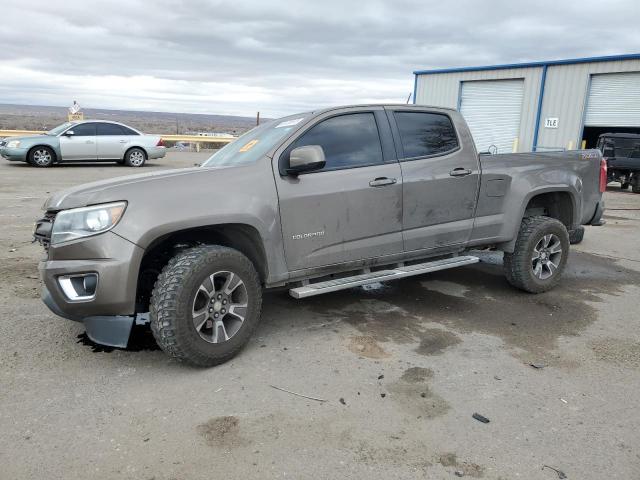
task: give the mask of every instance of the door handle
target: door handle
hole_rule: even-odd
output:
[[[122,143],[126,143],[128,141],[126,140],[121,140],[118,142]]]
[[[394,178],[382,177],[378,177],[373,180],[369,182],[369,186],[374,187],[381,187],[383,186],[395,184],[398,180]]]
[[[449,175],[455,177],[461,177],[466,176],[471,174],[473,172],[469,169],[467,169],[460,167],[459,167],[450,171]]]
[[[94,142],[90,140],[86,140],[85,143],[88,144],[93,144]]]

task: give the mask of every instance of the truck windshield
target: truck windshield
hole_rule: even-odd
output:
[[[55,136],[59,134],[73,124],[70,122],[66,122],[56,127],[51,130],[46,132],[46,135]]]
[[[266,123],[255,128],[246,133],[213,154],[202,166],[207,167],[233,166],[246,164],[254,162],[264,155],[306,118],[305,114],[284,118]]]

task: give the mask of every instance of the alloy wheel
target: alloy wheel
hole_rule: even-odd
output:
[[[247,289],[242,279],[235,273],[228,271],[219,271],[210,275],[203,281],[195,295],[192,310],[192,317],[194,327],[202,339],[210,343],[219,343],[229,340],[239,331],[245,319],[248,305],[248,296]]]
[[[532,259],[532,269],[535,276],[541,280],[545,280],[554,275],[560,264],[562,256],[562,247],[561,242],[558,236],[554,234],[546,234],[538,241],[533,250]]]
[[[45,149],[39,149],[34,152],[33,156],[33,160],[37,165],[44,166],[48,165],[52,159],[51,155],[49,151]]]

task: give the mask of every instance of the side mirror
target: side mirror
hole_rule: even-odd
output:
[[[296,148],[291,151],[289,158],[289,165],[285,172],[288,174],[294,176],[304,172],[322,169],[326,164],[324,152],[322,147],[318,145],[309,145]]]
[[[68,130],[63,134],[66,136],[72,136],[74,135],[74,131],[72,130]]]

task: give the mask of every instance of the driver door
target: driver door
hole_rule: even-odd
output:
[[[97,154],[96,129],[96,123],[82,123],[71,126],[65,133],[60,135],[60,148],[63,161],[86,160],[97,160]]]
[[[276,175],[286,260],[289,271],[293,271],[367,259],[402,252],[402,178],[400,168],[393,152],[393,143],[388,122],[382,108],[350,109],[340,112],[328,112],[285,148],[280,157],[280,175]],[[322,169],[294,176],[283,174],[282,165],[287,164],[289,151],[307,145],[320,145],[323,149],[327,165]]]

